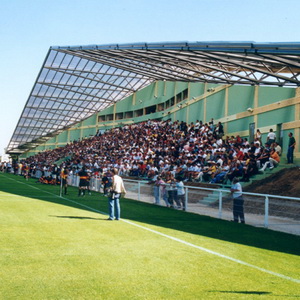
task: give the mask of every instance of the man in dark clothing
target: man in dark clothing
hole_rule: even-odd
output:
[[[78,175],[80,179],[79,184],[78,196],[84,196],[87,188],[88,182],[88,173],[87,173],[85,168],[84,167],[76,174]]]
[[[102,176],[102,180],[103,190],[104,196],[107,196],[110,185],[111,187],[110,181],[108,175],[108,173],[105,173],[103,177]]]
[[[293,164],[293,156],[294,150],[296,143],[295,138],[294,138],[292,133],[290,132],[288,136],[289,136],[289,141],[287,155],[287,163],[290,164],[290,163]]]
[[[64,168],[62,172],[61,173],[62,186],[64,189],[64,194],[67,195],[67,189],[68,185],[67,181],[69,173],[67,168]]]

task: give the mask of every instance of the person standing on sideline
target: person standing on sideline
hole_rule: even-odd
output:
[[[169,180],[166,181],[166,187],[168,198],[168,202],[171,208],[174,208],[174,202],[175,202],[177,198],[177,194],[176,183],[175,179],[173,175],[171,175],[169,179]]]
[[[62,185],[61,183],[62,188],[64,188],[64,195],[67,195],[67,191],[68,183],[67,181],[69,173],[67,168],[63,168],[61,174]]]
[[[79,183],[78,196],[85,196],[85,192],[87,188],[88,182],[88,174],[85,167],[83,167],[77,174],[79,177]]]
[[[234,222],[238,222],[240,218],[240,222],[242,223],[245,223],[244,212],[244,202],[242,194],[242,188],[240,183],[239,182],[238,178],[234,177],[232,181],[231,191],[233,200],[233,212]]]
[[[154,197],[155,199],[154,204],[160,205],[161,191],[160,187],[162,183],[162,179],[161,176],[160,176],[156,174],[153,179],[154,183]]]
[[[179,209],[181,209],[181,207],[184,211],[186,210],[185,203],[185,191],[184,184],[181,178],[180,177],[176,177],[176,181],[177,195],[177,202],[176,200]]]
[[[288,134],[289,138],[288,148],[287,155],[287,163],[289,164],[293,164],[293,156],[294,150],[296,143],[294,136],[293,138],[293,133],[291,132]]]
[[[102,178],[102,182],[103,192],[104,196],[107,196],[110,184],[108,176],[108,172],[104,173],[104,174]]]
[[[120,218],[120,204],[119,202],[121,194],[124,193],[125,195],[126,191],[124,186],[123,179],[118,175],[118,171],[115,167],[112,171],[113,175],[112,179],[112,183],[111,192],[109,198],[109,216],[108,220],[115,220],[113,219],[119,220]]]

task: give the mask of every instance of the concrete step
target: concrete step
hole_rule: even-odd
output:
[[[268,169],[267,168],[264,172],[260,172],[260,173],[250,178],[249,182],[240,182],[243,188],[244,187],[250,185],[254,182],[260,180],[267,178],[267,177],[280,171],[286,168],[293,167],[296,165],[280,164],[272,170]],[[218,189],[229,190],[231,186],[231,184],[228,180],[228,184],[216,184],[220,187],[214,191],[210,193],[201,200],[198,202],[205,205],[209,205],[214,203],[218,201],[219,199],[219,194]]]
[[[216,190],[212,192],[205,197],[201,200],[198,202],[204,205],[209,205],[218,201],[219,199],[219,194],[218,190]]]

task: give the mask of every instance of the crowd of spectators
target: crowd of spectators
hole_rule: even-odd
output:
[[[4,162],[0,162],[0,172],[6,173],[10,173],[11,171],[12,166],[10,162],[2,161]]]
[[[208,124],[198,120],[189,124],[185,122],[167,120],[167,121],[148,120],[140,123],[111,129],[92,137],[70,143],[65,146],[39,153],[19,162],[13,166],[16,174],[22,174],[23,170],[28,170],[29,174],[34,174],[38,172],[43,176],[51,174],[54,178],[58,176],[61,168],[67,168],[70,174],[76,175],[83,166],[93,176],[101,178],[106,175],[113,168],[117,168],[121,176],[137,177],[151,181],[155,181],[158,175],[165,181],[179,179],[184,182],[191,181],[195,182],[228,183],[235,177],[239,177],[243,181],[249,181],[250,177],[267,168],[273,168],[280,160],[281,147],[273,140],[269,138],[263,146],[260,138],[256,137],[253,143],[249,143],[247,139],[239,136],[225,136],[223,126],[220,122],[215,125],[212,119]],[[64,159],[62,165],[57,165],[57,161]]]

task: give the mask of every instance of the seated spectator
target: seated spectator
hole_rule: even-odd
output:
[[[271,152],[267,149],[264,149],[260,156],[258,157],[257,158],[257,166],[260,170],[261,166],[262,166],[267,162],[269,161],[270,153]]]
[[[238,158],[246,166],[247,154],[252,148],[257,158],[261,155],[260,145],[250,147],[245,144],[245,140],[238,136],[224,139],[218,132],[222,132],[221,123],[214,127],[199,121],[190,125],[180,121],[171,122],[171,120],[164,121],[148,120],[148,121],[111,129],[92,137],[72,142],[63,147],[44,151],[21,162],[22,166],[26,164],[30,165],[30,173],[35,173],[39,178],[42,171],[46,177],[52,173],[55,162],[62,158],[69,157],[68,164],[72,178],[84,167],[91,172],[91,176],[101,170],[101,174],[107,172],[112,168],[118,168],[121,175],[140,176],[152,180],[156,172],[165,177],[180,176],[183,181],[200,181],[204,180],[211,181],[224,170],[217,171],[216,165],[222,166],[225,161],[228,166]],[[15,163],[17,175],[19,170],[19,163]],[[232,170],[228,174],[230,178]]]
[[[258,173],[258,169],[256,159],[253,153],[250,152],[249,154],[249,158],[246,162],[246,164],[243,170],[243,175],[241,181],[248,182],[249,182],[251,176],[252,176]]]
[[[212,161],[208,161],[208,166],[206,167],[204,167],[203,172],[202,170],[203,174],[202,177],[204,181],[210,182],[212,179],[217,169],[216,166],[216,162]]]
[[[262,150],[260,145],[257,141],[255,144],[254,142],[254,149],[250,149],[253,151],[255,157],[257,158],[261,156],[261,154]]]
[[[215,175],[211,181],[211,183],[223,183],[225,178],[229,171],[229,167],[226,162],[224,162],[219,173]]]
[[[270,155],[269,160],[265,162],[263,166],[259,171],[265,171],[265,170],[268,166],[271,171],[275,166],[277,166],[279,164],[280,160],[280,158],[278,154],[275,150],[276,149],[272,149]]]
[[[236,160],[237,161],[233,161],[232,165],[227,175],[227,178],[231,181],[236,177],[242,177],[243,175],[243,166],[240,161]]]
[[[130,172],[130,176],[137,177],[139,176],[139,170],[140,172],[138,164],[135,162],[133,164]]]
[[[275,150],[278,154],[280,157],[282,154],[282,149],[280,145],[276,142],[274,143],[275,147],[274,148]]]
[[[236,154],[236,156],[235,156],[237,160],[242,161],[243,161],[244,157],[244,153],[242,149],[242,146],[239,146],[235,148]]]
[[[146,176],[147,166],[145,162],[143,161],[142,160],[139,164],[139,176],[144,177]]]
[[[202,182],[203,180],[203,174],[201,164],[197,163],[199,164],[196,164],[194,173],[193,174],[192,181],[195,182]]]

